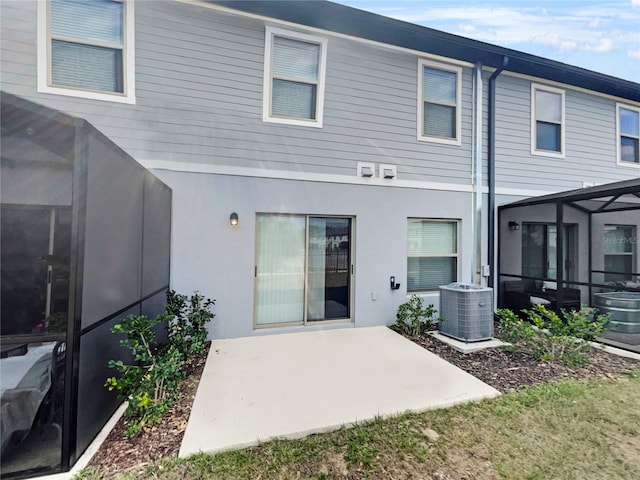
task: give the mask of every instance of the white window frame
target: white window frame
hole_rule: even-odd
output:
[[[461,103],[462,79],[462,67],[440,63],[421,58],[418,62],[418,82],[417,125],[417,140],[423,141],[458,146],[462,146],[461,131],[461,113],[462,107]],[[424,133],[424,87],[424,67],[455,73],[456,75],[456,105],[446,103],[444,105],[456,107],[456,127],[455,138],[448,138],[425,135]]]
[[[531,155],[558,158],[565,158],[566,146],[565,148],[566,128],[565,99],[565,90],[538,84],[532,83],[531,88],[530,108],[531,114]],[[537,139],[537,121],[535,108],[536,100],[536,91],[543,91],[561,95],[561,122],[559,123],[561,130],[561,139],[560,152],[557,152],[537,149],[536,141]]]
[[[50,2],[39,0],[37,4],[37,88],[38,92],[112,102],[131,104],[136,104],[135,91],[135,50],[134,27],[135,20],[133,0],[115,0],[122,2],[124,7],[123,44],[123,92],[103,92],[84,89],[76,87],[56,86],[51,84],[51,42],[49,14]]]
[[[322,128],[323,124],[324,96],[326,69],[327,45],[327,38],[320,37],[282,29],[266,26],[265,33],[264,68],[263,91],[263,121],[282,124]],[[316,119],[306,119],[271,116],[272,91],[272,82],[273,78],[272,69],[272,56],[274,40],[275,36],[319,45],[320,49],[319,57],[317,87],[316,92]]]
[[[630,228],[631,232],[630,237],[625,237],[624,241],[629,242],[631,247],[629,252],[620,252],[608,253],[603,250],[603,262],[606,263],[606,256],[625,257],[631,257],[631,272],[630,276],[632,281],[635,271],[637,263],[636,264],[637,246],[637,229],[636,225],[620,224],[604,224],[605,231],[607,227],[622,228]],[[612,275],[616,275],[614,272]],[[605,278],[605,284],[607,281]]]
[[[622,135],[620,128],[620,109],[624,109],[637,112],[640,117],[640,108],[638,107],[625,104],[617,103],[616,106],[616,146],[617,164],[624,167],[640,168],[640,163],[634,163],[622,160],[621,155],[621,144],[620,139]],[[630,137],[633,138],[638,138],[640,143],[640,132],[638,132],[638,137]],[[626,133],[624,136],[629,137]]]
[[[408,280],[409,270],[408,258],[456,258],[456,277],[455,282],[460,281],[461,275],[461,263],[460,259],[461,245],[461,220],[452,218],[437,218],[415,217],[407,217],[406,231],[405,234],[407,235],[406,246],[407,246],[406,255],[407,262],[406,265],[406,273],[405,277],[406,281],[406,294],[416,294],[431,293],[438,290],[437,289],[427,290],[409,290],[409,284]],[[416,220],[431,222],[438,222],[455,223],[456,227],[456,254],[438,255],[409,255],[408,234],[409,221]]]

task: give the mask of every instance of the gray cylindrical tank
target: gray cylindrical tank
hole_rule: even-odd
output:
[[[608,330],[625,333],[640,333],[640,292],[607,292],[594,294],[594,305],[600,312],[610,314],[611,320],[608,327]]]

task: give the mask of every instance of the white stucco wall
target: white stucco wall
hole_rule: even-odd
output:
[[[459,259],[460,281],[467,281],[470,277],[470,257],[472,248],[471,211],[471,194],[467,193],[375,186],[350,185],[156,170],[156,174],[173,189],[172,262],[171,287],[183,293],[190,293],[197,289],[209,297],[217,300],[215,308],[216,316],[210,330],[214,339],[325,328],[381,325],[394,323],[398,305],[407,300],[406,287],[407,217],[459,219]],[[352,308],[354,322],[297,327],[282,327],[254,330],[253,323],[255,248],[255,213],[288,213],[354,216],[354,296]],[[391,274],[402,284],[400,289],[393,292],[388,284]],[[239,214],[239,225],[231,228],[228,217],[233,211]],[[425,295],[426,302],[438,305],[438,292]]]

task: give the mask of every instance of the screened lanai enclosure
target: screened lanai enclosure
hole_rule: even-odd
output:
[[[70,469],[120,403],[115,394],[103,387],[106,378],[114,374],[108,367],[109,359],[126,359],[126,352],[110,329],[116,322],[132,313],[154,316],[164,310],[169,274],[171,190],[86,121],[57,112],[2,92],[1,103],[1,138],[0,285],[1,291],[0,330],[1,443],[0,466],[3,478],[32,476]]]
[[[554,310],[579,308],[582,304],[595,307],[601,312],[610,314],[610,322],[600,341],[640,353],[640,259],[638,249],[638,238],[640,227],[640,178],[527,199],[499,207],[499,306],[519,310],[542,304]]]

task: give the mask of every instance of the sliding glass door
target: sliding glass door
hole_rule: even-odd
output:
[[[557,226],[553,224],[531,223],[523,223],[522,238],[522,275],[542,279],[557,279],[557,254],[558,250],[557,239]],[[576,225],[570,224],[565,224],[563,234],[563,249],[564,263],[563,280],[568,281],[574,280],[576,275],[576,244],[577,240],[576,233]]]
[[[302,215],[281,215],[261,214],[257,216],[255,282],[256,288],[255,321],[256,327],[281,324],[301,324],[326,320],[349,319],[351,315],[351,257],[352,219],[347,217],[325,217]]]

